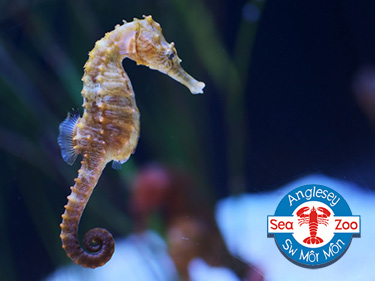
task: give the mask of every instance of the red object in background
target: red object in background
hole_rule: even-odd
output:
[[[135,179],[132,186],[131,211],[134,217],[136,225],[139,231],[146,229],[148,219],[152,214],[157,212],[161,213],[166,229],[166,237],[170,254],[181,277],[190,281],[188,267],[190,262],[195,258],[200,257],[208,264],[212,266],[220,266],[230,268],[241,280],[250,281],[262,281],[263,277],[259,270],[252,266],[239,260],[230,254],[218,229],[213,214],[213,209],[200,191],[196,186],[190,176],[185,173],[164,167],[164,166],[156,164],[152,164],[141,169]]]

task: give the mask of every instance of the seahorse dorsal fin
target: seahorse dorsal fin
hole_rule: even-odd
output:
[[[73,142],[73,134],[75,126],[77,122],[80,117],[78,110],[76,110],[71,114],[68,112],[67,118],[60,124],[59,128],[59,132],[58,143],[61,149],[61,154],[64,161],[70,165],[72,165],[76,159],[78,154],[75,152]]]
[[[121,169],[121,165],[122,165],[120,161],[113,160],[112,164],[112,168],[116,170],[120,170]]]

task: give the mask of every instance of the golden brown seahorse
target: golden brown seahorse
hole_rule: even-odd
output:
[[[129,158],[134,151],[138,141],[140,127],[139,122],[139,113],[131,83],[122,66],[122,59],[128,58],[148,67],[163,72],[188,87],[193,94],[202,93],[205,84],[194,79],[181,68],[174,43],[168,44],[164,37],[160,25],[153,20],[150,15],[141,20],[136,19],[128,23],[124,21],[123,25],[117,25],[113,31],[106,33],[104,38],[96,42],[94,49],[89,54],[89,58],[85,65],[85,72],[82,79],[83,83],[82,91],[84,112],[82,118],[77,111],[65,119],[59,127],[60,133],[58,139],[63,159],[71,166],[79,153],[83,155],[80,168],[74,185],[71,190],[60,227],[62,244],[68,256],[76,263],[82,266],[94,268],[104,265],[111,257],[114,251],[114,241],[112,236],[107,230],[100,228],[94,228],[87,232],[83,239],[84,250],[80,245],[78,238],[78,226],[83,211],[104,168],[109,161],[113,161],[113,167],[117,168]]]

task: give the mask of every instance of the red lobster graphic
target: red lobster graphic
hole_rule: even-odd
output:
[[[314,206],[313,206],[309,214],[305,213],[306,212],[311,208],[307,207],[303,207],[299,210],[298,210],[296,214],[299,218],[298,217],[298,222],[300,226],[303,224],[309,224],[309,226],[310,236],[304,239],[303,242],[309,244],[319,244],[323,242],[323,239],[315,235],[317,235],[318,224],[324,224],[326,227],[328,224],[328,218],[331,214],[330,211],[322,207],[318,207],[317,210],[321,212],[322,212],[322,214],[318,214]]]

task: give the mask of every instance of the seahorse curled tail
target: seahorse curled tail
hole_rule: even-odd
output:
[[[60,226],[61,230],[60,239],[61,237],[63,247],[69,257],[76,263],[84,267],[96,268],[103,265],[112,257],[114,250],[114,240],[112,236],[106,229],[100,228],[94,228],[88,231],[84,236],[82,242],[84,249],[81,248],[78,238],[78,228],[80,219],[84,209],[102,172],[105,165],[101,159],[103,159],[102,155],[95,157],[89,157],[85,154],[81,163],[82,165],[79,171],[78,176],[75,180],[75,185],[71,187],[71,193],[68,197],[68,202],[65,207],[65,211],[62,216],[63,220]]]

